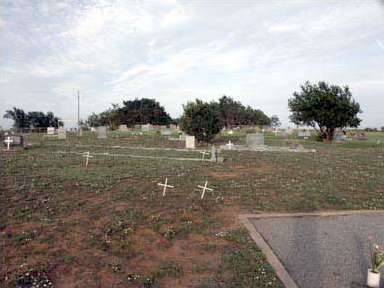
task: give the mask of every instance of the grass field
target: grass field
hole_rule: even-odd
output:
[[[56,287],[282,287],[268,263],[237,220],[238,214],[272,211],[289,212],[340,209],[384,209],[384,152],[382,144],[372,141],[329,145],[310,141],[301,143],[307,147],[316,149],[317,153],[248,152],[224,151],[225,163],[134,158],[129,155],[190,158],[201,158],[199,151],[134,149],[124,147],[164,147],[183,148],[182,144],[157,135],[127,136],[117,134],[107,140],[97,140],[88,134],[81,138],[73,137],[66,142],[30,140],[40,144],[30,149],[1,154],[1,233],[2,255],[0,287],[26,287],[34,281],[44,287],[50,283]],[[216,141],[224,143],[230,139],[242,143],[244,134],[219,136]],[[156,184],[166,179],[176,188],[167,190],[166,196],[162,198],[162,188]],[[204,185],[205,180],[213,190],[200,199],[201,191],[196,185]],[[89,151],[93,154],[88,167],[84,166],[85,159],[80,153]],[[283,143],[278,138],[270,138],[273,143]],[[120,156],[102,155],[102,153],[118,154]],[[377,133],[379,140],[384,135]]]

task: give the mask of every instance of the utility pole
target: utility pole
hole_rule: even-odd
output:
[[[77,125],[78,131],[80,134],[80,98],[79,91],[78,89],[77,94],[78,107],[77,120]]]

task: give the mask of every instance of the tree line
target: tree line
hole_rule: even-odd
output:
[[[62,121],[57,117],[55,116],[53,112],[48,112],[45,114],[44,112],[36,111],[26,112],[22,109],[14,107],[13,106],[12,110],[7,110],[3,117],[7,119],[12,119],[14,122],[13,127],[18,129],[23,128],[35,128],[58,127],[63,125]]]
[[[122,124],[130,126],[138,124],[168,125],[172,123],[178,123],[183,131],[196,136],[198,140],[208,142],[225,127],[230,128],[237,126],[263,126],[278,127],[280,122],[277,116],[268,116],[261,110],[246,106],[230,97],[224,95],[217,101],[206,102],[198,99],[183,105],[183,115],[178,119],[172,119],[158,101],[146,98],[123,101],[122,105],[112,103],[112,107],[98,114],[92,113],[84,124],[89,127],[108,125],[113,129]],[[362,120],[357,116],[362,112],[359,104],[353,99],[352,94],[348,86],[342,87],[321,81],[315,84],[307,82],[301,86],[301,91],[294,92],[292,97],[288,100],[288,106],[291,113],[290,118],[291,122],[297,125],[310,126],[317,130],[320,137],[327,141],[333,141],[336,129],[357,128]],[[15,107],[11,110],[6,111],[4,118],[14,119],[14,128],[22,128],[57,127],[63,123],[51,112],[46,113],[34,111],[26,113],[21,109]]]

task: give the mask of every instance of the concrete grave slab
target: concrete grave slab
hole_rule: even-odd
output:
[[[253,239],[266,256],[269,262],[275,269],[278,276],[287,288],[319,288],[364,287],[368,268],[370,268],[370,257],[368,237],[372,236],[380,246],[384,244],[384,211],[342,211],[340,212],[323,212],[288,214],[259,214],[241,215],[240,218],[249,231]]]

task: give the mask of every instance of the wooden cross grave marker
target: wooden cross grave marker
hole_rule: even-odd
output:
[[[211,191],[213,191],[213,189],[207,187],[208,183],[208,181],[206,181],[204,186],[198,185],[198,188],[203,189],[201,197],[201,199],[203,199],[205,194],[206,190]]]
[[[85,167],[87,167],[89,162],[89,158],[93,158],[93,156],[91,156],[89,151],[85,152],[84,151],[83,157],[86,157],[86,160]]]
[[[10,144],[13,143],[13,139],[12,139],[8,136],[6,140],[3,141],[7,144],[7,149],[9,152],[10,148]]]
[[[168,179],[166,177],[164,185],[163,183],[158,183],[159,186],[163,186],[164,188],[163,187],[163,192],[162,196],[164,197],[166,194],[166,189],[169,188],[174,188],[174,186],[166,184],[168,183]]]

